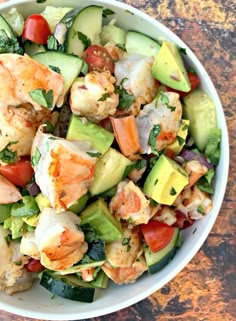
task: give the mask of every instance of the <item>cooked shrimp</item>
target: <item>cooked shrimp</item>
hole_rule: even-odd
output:
[[[114,61],[118,61],[118,60],[122,59],[125,54],[125,51],[123,50],[114,43],[113,42],[109,42],[103,47],[105,47],[110,55]]]
[[[40,258],[40,253],[38,247],[36,243],[35,234],[34,232],[25,232],[22,237],[21,239],[20,246],[20,253],[27,255],[35,259],[39,260]]]
[[[4,177],[0,175],[0,204],[7,204],[11,203],[16,202],[22,199],[22,196],[18,189],[9,181]]]
[[[153,217],[152,219],[155,220],[157,220],[165,223],[169,225],[173,225],[177,220],[176,215],[176,213],[174,209],[168,206],[163,206]]]
[[[119,102],[119,96],[115,92],[115,86],[114,88],[115,79],[110,73],[109,71],[101,72],[93,71],[88,73],[85,77],[81,77],[76,80],[73,84],[71,88],[70,104],[72,112],[77,115],[87,117],[91,121],[97,123],[115,113]]]
[[[45,208],[39,216],[38,224],[35,230],[35,238],[40,254],[41,263],[47,268],[54,270],[65,270],[71,267],[76,263],[81,260],[88,248],[87,244],[84,240],[84,234],[78,227],[80,223],[80,218],[76,214],[69,212],[56,213],[52,208]]]
[[[54,107],[63,90],[64,84],[64,80],[62,76],[26,55],[24,56],[9,53],[0,55],[0,110],[4,107],[12,106],[16,107],[25,103],[31,103],[36,110],[41,110],[43,107],[37,102],[33,100],[29,93],[37,89],[41,89],[46,91],[53,90],[53,101],[52,108]]]
[[[106,251],[107,261],[114,267],[131,267],[136,260],[143,252],[142,245],[142,236],[140,230],[140,228],[136,226],[131,229],[126,225],[123,225],[123,238],[117,241],[110,243],[106,244]]]
[[[132,265],[131,267],[126,267],[120,268],[112,267],[112,265],[108,262],[105,263],[102,267],[102,269],[110,279],[112,279],[115,283],[119,285],[124,284],[132,283],[136,281],[138,277],[140,277],[147,269],[147,265],[145,260],[141,255]]]
[[[141,147],[143,153],[151,153],[151,149],[148,143],[150,133],[154,125],[160,125],[160,132],[156,140],[156,149],[160,151],[173,142],[176,138],[177,132],[179,128],[181,122],[182,112],[182,108],[181,104],[179,100],[179,94],[172,92],[166,92],[162,94],[166,97],[166,101],[164,103],[162,98],[160,97],[156,99],[149,104],[145,106],[140,113],[136,118],[138,128]]]
[[[146,165],[141,168],[139,169],[134,168],[129,174],[128,177],[135,183],[137,183],[138,180],[140,180],[146,169]],[[143,160],[143,158],[139,155],[137,154],[133,154],[135,155],[132,155],[128,157],[131,161],[135,163],[135,162],[139,160]]]
[[[194,185],[208,170],[208,168],[200,163],[201,162],[193,160],[187,162],[183,165],[184,169],[185,169],[189,176],[189,182],[187,186],[185,187],[190,187]]]
[[[134,225],[145,224],[149,221],[151,213],[150,202],[145,196],[139,187],[131,181],[127,182],[128,181],[123,181],[118,184],[116,194],[111,200],[109,207],[111,211],[119,221],[120,219],[125,220]]]
[[[23,104],[18,108],[11,106],[9,106],[3,109],[0,109],[0,150],[2,150],[8,143],[12,141],[16,141],[17,143],[11,146],[11,150],[17,152],[17,157],[28,155],[30,155],[31,146],[37,129],[39,125],[45,123],[47,120],[54,124],[56,114],[45,108],[37,112],[29,103],[27,104]]]
[[[137,54],[127,54],[120,60],[115,63],[115,69],[114,73],[117,80],[117,85],[122,84],[123,87],[127,92],[135,97],[135,101],[130,107],[128,111],[129,114],[133,114],[135,116],[139,114],[141,105],[149,103],[153,100],[157,92],[158,84],[152,75],[151,69],[153,62],[153,58]]]
[[[25,256],[19,252],[20,244],[15,242],[12,242],[8,245],[5,238],[10,232],[6,230],[0,225],[0,250],[1,254],[0,275],[0,290],[5,290],[9,294],[20,291],[26,290],[30,288],[33,282],[31,274],[26,280],[25,277],[26,272],[24,266],[28,261],[29,257]],[[28,282],[21,283],[22,278]]]
[[[35,174],[35,179],[42,192],[43,195],[47,197],[52,207],[59,212],[67,209],[72,204],[88,191],[93,179],[95,168],[96,157],[92,157],[88,155],[89,150],[89,145],[78,145],[78,142],[71,142],[64,139],[56,137],[50,134],[42,133],[43,125],[38,131],[34,140],[31,153]]]
[[[87,282],[92,282],[90,281],[94,280],[95,277],[94,276],[95,268],[88,268],[90,269],[85,269],[80,271],[81,276],[84,281]]]
[[[185,214],[191,219],[195,220],[200,219],[205,215],[209,213],[213,206],[212,200],[208,194],[202,191],[195,185],[190,188],[188,188],[184,189],[182,193],[178,196],[174,204],[175,205],[177,210],[179,210]]]

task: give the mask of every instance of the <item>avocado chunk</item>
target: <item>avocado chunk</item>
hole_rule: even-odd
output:
[[[39,193],[35,198],[35,200],[39,208],[40,212],[42,212],[44,208],[52,207],[51,206],[51,205],[47,197],[45,196],[41,193]]]
[[[214,103],[208,95],[200,89],[196,89],[184,98],[183,111],[184,117],[190,120],[189,130],[192,137],[199,150],[203,151],[207,144],[210,133],[212,129],[217,128],[217,119],[215,107]]]
[[[102,127],[96,124],[92,123],[88,121],[84,122],[80,117],[73,115],[72,114],[70,121],[69,127],[67,133],[67,140],[87,141],[91,143],[91,148],[92,148],[103,154],[108,150],[112,143],[114,139],[114,134],[108,131]]]
[[[133,164],[130,160],[124,156],[119,152],[112,148],[111,148],[96,162],[95,169],[94,178],[89,190],[92,196],[97,195],[103,192],[108,190],[119,183],[122,179],[125,170],[127,166]]]
[[[172,205],[179,194],[188,183],[188,176],[185,170],[179,165],[174,161],[164,155],[161,155],[153,167],[145,181],[143,191],[150,197],[158,203],[168,205]]]
[[[78,214],[84,209],[89,198],[89,197],[88,193],[87,193],[82,196],[76,201],[68,208],[68,211],[71,211],[77,214]]]
[[[151,70],[154,78],[158,80],[163,84],[172,88],[178,90],[185,92],[189,92],[191,88],[189,80],[181,55],[177,46],[172,43],[167,41],[163,41],[161,48],[156,57],[153,65]]]
[[[12,216],[10,217],[4,221],[3,229],[10,229],[12,233],[12,239],[16,239],[22,236],[24,232],[25,223],[24,222],[21,217],[14,217]]]
[[[167,149],[172,151],[177,155],[180,153],[185,143],[186,138],[188,133],[189,123],[190,123],[189,120],[183,119],[182,118],[181,123],[179,129],[177,133],[176,140],[171,144],[167,146]]]
[[[88,224],[92,227],[101,238],[106,242],[112,242],[120,239],[123,233],[121,225],[109,211],[106,202],[102,199],[98,199],[98,200],[86,207],[84,211],[80,214],[81,222],[81,226]]]
[[[2,223],[7,219],[10,217],[11,210],[12,204],[0,204],[0,223]]]

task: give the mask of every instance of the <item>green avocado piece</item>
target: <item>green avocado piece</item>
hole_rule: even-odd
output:
[[[89,190],[89,191],[92,196],[100,194],[108,190],[118,184],[122,179],[125,170],[127,166],[133,164],[131,161],[116,150],[111,148],[96,162],[95,169],[94,178]]]
[[[67,133],[67,140],[87,141],[91,143],[91,147],[93,148],[102,154],[103,154],[108,150],[112,143],[114,139],[114,134],[108,131],[102,127],[96,124],[92,123],[88,121],[84,122],[80,117],[73,115],[72,114],[70,121],[69,127]]]
[[[143,190],[145,194],[146,194],[158,203],[168,205],[172,205],[179,194],[188,183],[188,175],[184,169],[174,161],[164,155],[161,155],[153,167],[145,181]]]
[[[12,204],[0,204],[0,223],[2,223],[7,219],[10,217],[11,210]]]
[[[200,89],[195,89],[194,91],[187,95],[184,99],[183,109],[183,113],[186,118],[190,120],[189,130],[191,135],[193,138],[195,143],[200,150],[203,151],[207,144],[208,140],[211,130],[217,128],[217,119],[215,107],[214,103],[208,95]]]
[[[123,233],[121,225],[109,211],[106,203],[103,199],[99,199],[87,207],[86,207],[84,211],[80,214],[81,221],[81,225],[89,224],[96,232],[105,242],[112,242],[120,239]]]
[[[189,92],[191,88],[189,80],[181,55],[177,46],[173,43],[167,41],[163,41],[161,48],[159,52],[156,57],[151,70],[153,77],[160,81],[161,83],[174,89],[179,90],[185,92]]]
[[[78,214],[84,209],[89,198],[89,197],[88,193],[87,193],[82,196],[76,201],[68,208],[68,211],[71,211],[77,214]]]
[[[3,229],[10,229],[12,233],[12,239],[16,239],[22,236],[24,232],[25,223],[24,222],[22,219],[23,218],[15,217],[12,216],[10,217],[4,221]]]

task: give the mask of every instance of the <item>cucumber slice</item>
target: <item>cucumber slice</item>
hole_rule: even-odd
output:
[[[102,18],[103,8],[99,6],[92,5],[83,9],[78,13],[73,22],[70,28],[67,33],[65,43],[65,50],[67,53],[74,54],[80,56],[83,52],[88,44],[87,42],[96,43],[100,43],[99,36],[100,32],[101,34],[102,24]]]
[[[126,31],[112,24],[107,24],[109,25],[105,25],[102,27],[102,31],[100,35],[101,44],[104,45],[110,42],[116,44],[123,46],[125,45],[126,37]]]
[[[57,105],[60,106],[64,103],[64,98],[69,90],[73,82],[80,72],[82,68],[83,64],[83,60],[76,56],[67,54],[65,53],[53,51],[48,51],[46,52],[39,53],[31,57],[46,66],[51,68],[55,67],[59,68],[60,72],[64,79],[64,89],[63,91],[61,100],[59,101]]]
[[[58,275],[66,275],[78,273],[83,270],[86,269],[102,266],[104,264],[105,260],[101,261],[97,261],[90,263],[85,264],[81,264],[75,265],[65,270],[55,272],[57,276]]]
[[[155,41],[151,38],[141,33],[134,31],[128,31],[126,35],[126,40],[125,47],[127,51],[128,54],[134,53],[141,54],[147,56],[156,56],[160,49],[160,45]]]
[[[24,48],[25,52],[26,53],[30,56],[32,56],[41,52],[46,52],[46,50],[44,46],[45,45],[38,44],[28,41],[27,40],[24,44]]]
[[[184,98],[183,113],[186,118],[190,120],[189,129],[190,133],[193,138],[195,143],[199,149],[199,150],[203,151],[207,144],[211,129],[217,128],[217,119],[215,107],[214,103],[208,95],[200,89],[196,89],[191,93]]]
[[[93,301],[95,290],[95,288],[89,284],[84,282],[80,280],[74,275],[66,276],[60,276],[55,273],[45,270],[41,276],[40,285],[44,287],[48,290],[54,294],[63,298],[75,301],[85,302],[89,303]]]
[[[109,281],[109,279],[107,275],[101,270],[98,273],[98,274],[95,280],[94,280],[89,283],[95,287],[102,288],[107,288]]]
[[[175,228],[175,230],[174,234],[172,238],[165,248],[155,253],[151,251],[149,247],[145,245],[144,252],[144,253],[148,268],[148,273],[153,274],[159,271],[166,266],[169,262],[174,256],[176,252],[177,248],[177,244],[179,237],[179,228]]]
[[[62,7],[46,6],[46,7],[42,13],[41,14],[47,21],[50,27],[51,32],[53,33],[55,29],[57,23],[62,20],[65,15],[73,9],[70,7]]]
[[[1,14],[0,17],[0,30],[5,30],[10,37],[12,38],[16,38],[16,34],[15,33],[8,22],[6,20]]]
[[[18,12],[16,8],[12,8],[10,11],[5,14],[3,14],[4,19],[6,20],[11,27],[11,29],[17,34],[15,35],[21,36],[24,26],[24,19],[21,13]]]

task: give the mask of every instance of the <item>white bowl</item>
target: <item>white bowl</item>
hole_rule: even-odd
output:
[[[227,129],[223,110],[219,98],[213,85],[207,73],[202,65],[190,49],[174,34],[159,22],[134,8],[123,3],[112,0],[82,0],[78,1],[70,0],[48,0],[42,4],[37,4],[35,0],[14,0],[7,3],[1,4],[1,13],[8,11],[11,7],[15,7],[26,16],[33,13],[41,12],[46,5],[67,6],[78,6],[83,7],[92,4],[101,5],[114,11],[118,20],[119,25],[126,29],[131,29],[145,33],[153,38],[162,37],[175,43],[179,46],[187,48],[187,54],[186,59],[195,69],[200,77],[203,90],[208,93],[215,103],[218,117],[218,125],[222,130],[222,153],[220,162],[217,169],[216,186],[213,203],[214,207],[209,215],[184,231],[184,241],[183,245],[174,258],[165,268],[158,273],[151,276],[146,274],[135,283],[131,285],[117,286],[110,282],[108,289],[97,292],[93,303],[82,303],[56,298],[52,299],[52,294],[40,286],[36,283],[31,290],[11,296],[9,296],[0,291],[0,309],[24,316],[38,319],[57,320],[78,320],[100,316],[125,308],[145,298],[163,286],[173,278],[182,270],[198,251],[210,232],[219,212],[223,199],[227,181],[229,162],[229,146]]]

